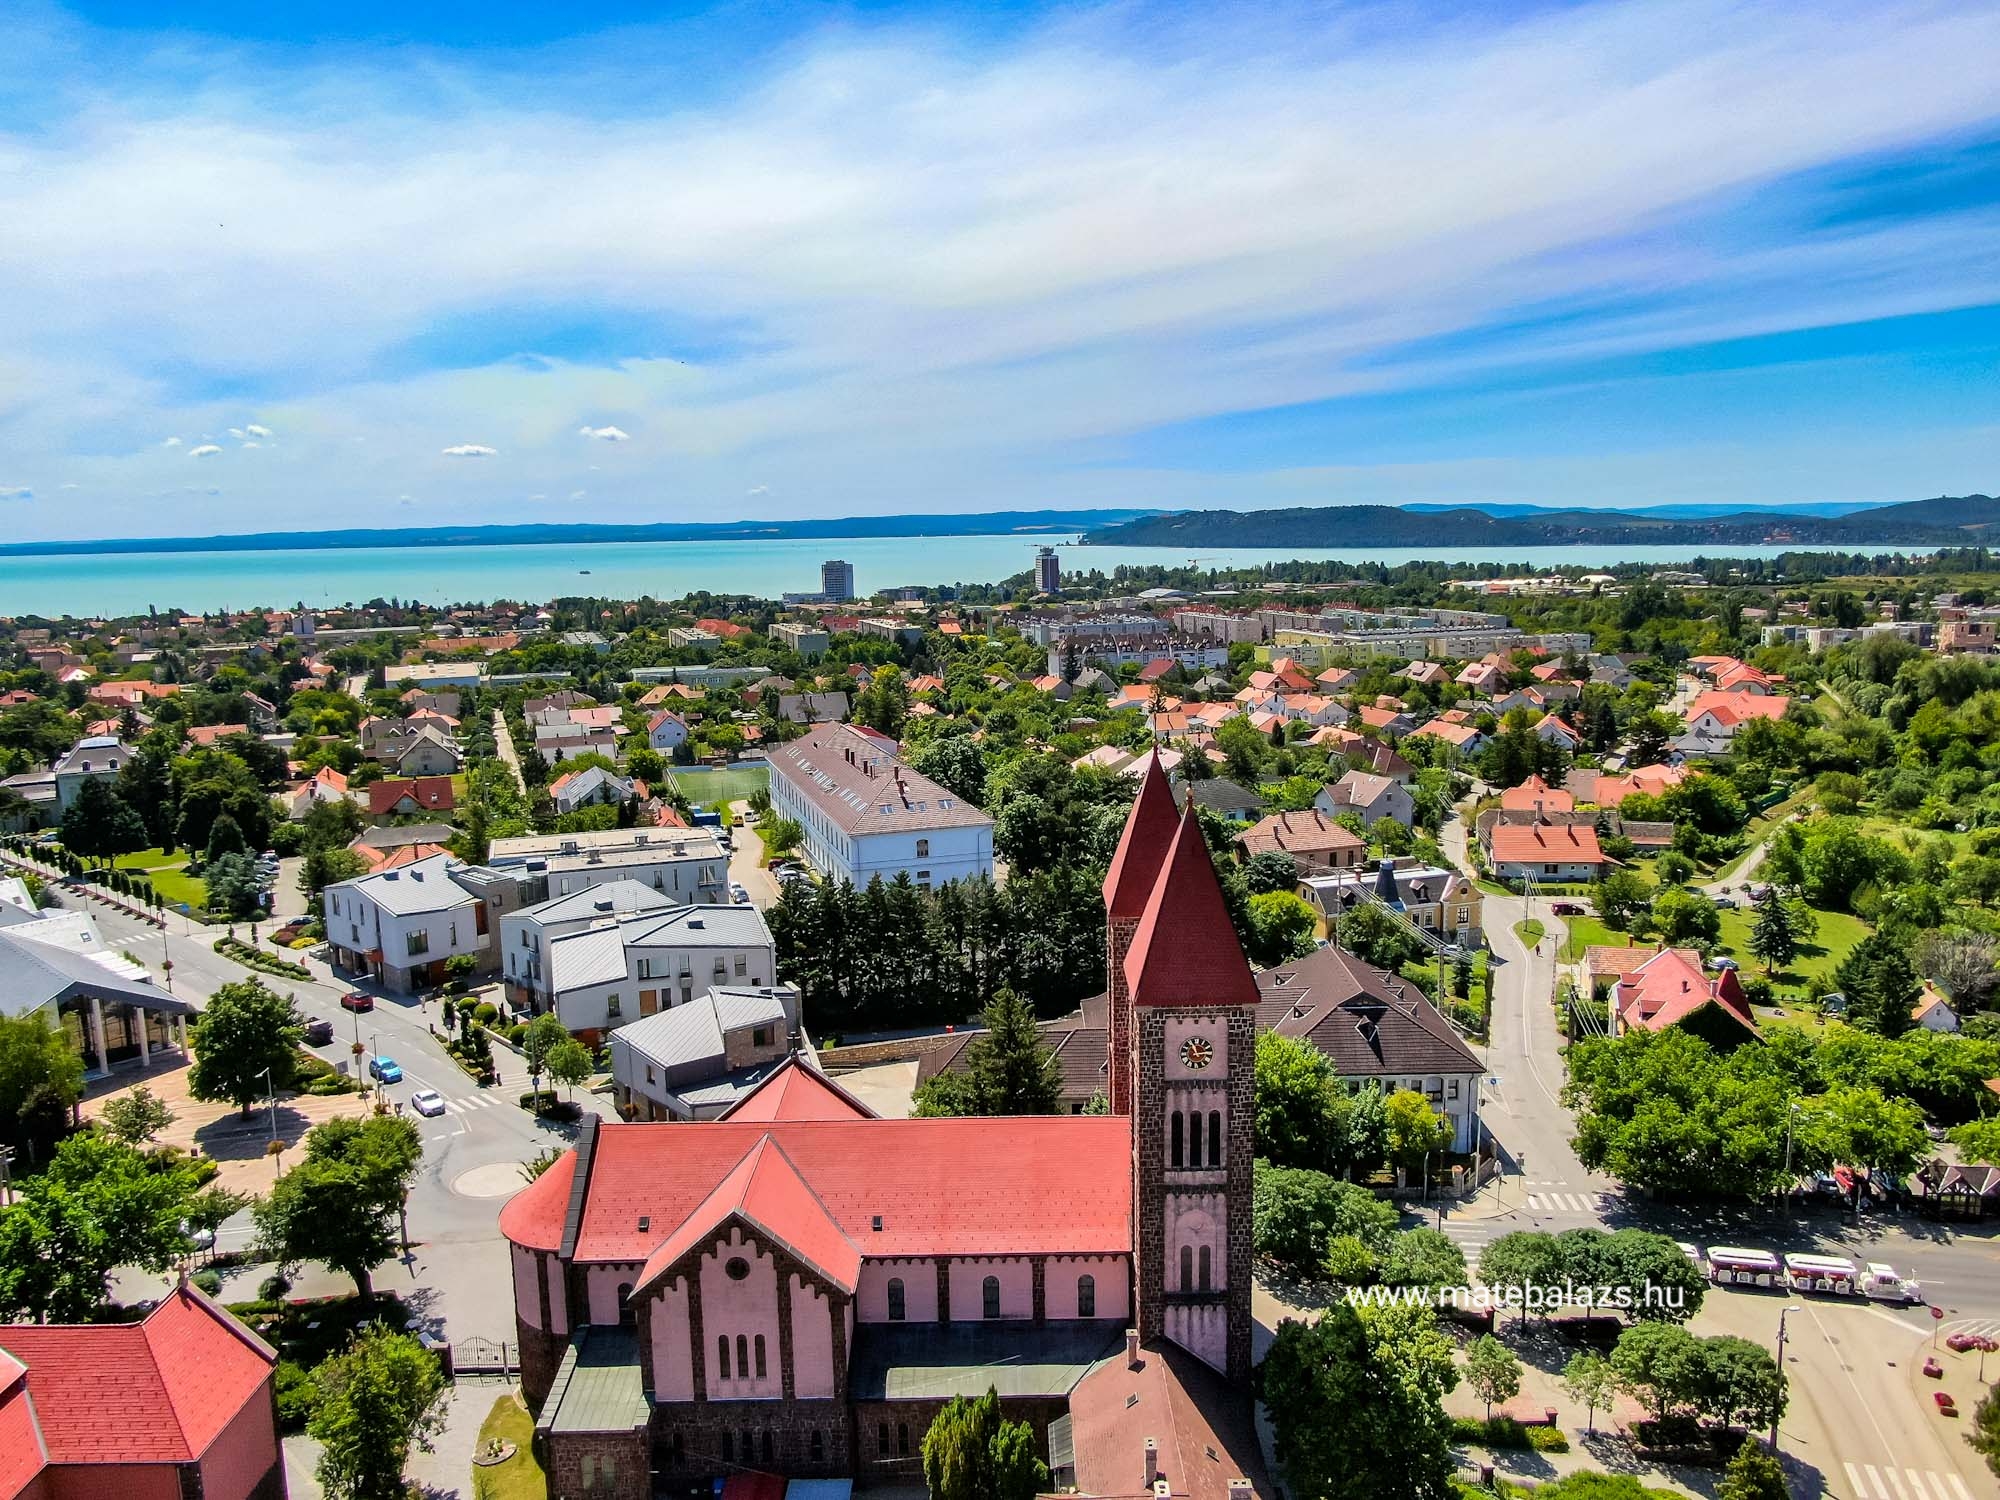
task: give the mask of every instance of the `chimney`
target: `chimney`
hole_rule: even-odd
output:
[[[1144,1444],[1145,1485],[1150,1491],[1159,1480],[1158,1465],[1158,1444],[1155,1438],[1147,1437]]]
[[[1134,1370],[1140,1367],[1140,1336],[1137,1328],[1129,1328],[1125,1332],[1127,1367]]]
[[[1172,1491],[1169,1482],[1163,1478],[1154,1481],[1151,1487],[1154,1500],[1170,1500]]]
[[[1254,1491],[1249,1479],[1239,1476],[1230,1480],[1227,1489],[1228,1500],[1254,1500]]]

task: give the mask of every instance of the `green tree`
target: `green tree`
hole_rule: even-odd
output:
[[[1587,1412],[1587,1429],[1590,1435],[1595,1436],[1594,1416],[1597,1409],[1608,1409],[1618,1389],[1619,1377],[1611,1362],[1598,1353],[1586,1351],[1573,1356],[1565,1366],[1559,1381],[1560,1387],[1569,1398],[1585,1405]]]
[[[1380,1281],[1387,1286],[1430,1288],[1435,1291],[1467,1285],[1468,1274],[1463,1252],[1457,1244],[1439,1230],[1420,1227],[1395,1233],[1380,1269]]]
[[[1767,974],[1790,963],[1797,953],[1799,944],[1788,902],[1776,887],[1768,887],[1756,904],[1756,914],[1748,944],[1750,953],[1763,962]]]
[[[1680,889],[1664,889],[1655,896],[1651,909],[1652,922],[1662,938],[1671,945],[1705,947],[1713,946],[1720,938],[1720,914],[1713,901],[1705,895]]]
[[[23,1167],[46,1161],[69,1126],[72,1109],[83,1095],[83,1061],[72,1049],[64,1032],[52,1025],[40,1009],[15,1016],[0,1015],[0,1142],[18,1152]]]
[[[1737,1336],[1723,1334],[1696,1340],[1700,1374],[1694,1402],[1702,1414],[1720,1422],[1759,1431],[1775,1425],[1786,1403],[1784,1379],[1772,1354],[1761,1345]]]
[[[1849,1023],[1887,1038],[1900,1037],[1912,1027],[1912,1010],[1923,989],[1907,946],[1891,934],[1878,930],[1863,937],[1835,969],[1835,987],[1847,996]]]
[[[570,1034],[555,1012],[544,1012],[529,1023],[521,1039],[520,1048],[529,1071],[538,1114],[540,1110],[540,1079],[547,1066],[550,1055],[555,1048],[570,1039]]]
[[[121,798],[110,780],[93,777],[84,780],[61,820],[60,835],[64,847],[85,858],[107,858],[148,847],[146,828],[138,813]]]
[[[254,1102],[292,1087],[304,1027],[291,999],[277,995],[256,978],[223,985],[212,995],[190,1034],[195,1057],[189,1077],[189,1091],[198,1099],[231,1101],[239,1106],[243,1118],[249,1119]]]
[[[209,908],[234,917],[246,917],[260,909],[262,889],[254,862],[249,854],[232,852],[215,859],[205,867],[203,881]]]
[[[919,1117],[949,1115],[1021,1115],[1054,1113],[1061,1099],[1061,1075],[1052,1050],[1043,1042],[1031,1007],[1009,989],[998,990],[980,1016],[984,1030],[965,1045],[962,1069],[937,1075],[918,1090],[914,1111]]]
[[[1489,1288],[1516,1302],[1524,1320],[1531,1305],[1545,1305],[1565,1285],[1565,1257],[1554,1236],[1540,1231],[1513,1231],[1486,1244],[1479,1258],[1480,1280]]]
[[[211,824],[204,850],[204,862],[210,863],[229,855],[243,855],[251,852],[241,827],[233,816],[226,811],[217,815]]]
[[[912,753],[910,763],[913,769],[948,789],[962,800],[976,807],[984,807],[986,798],[986,762],[984,752],[969,734],[947,734],[936,735]]]
[[[154,1095],[148,1087],[141,1085],[131,1091],[108,1100],[98,1115],[99,1123],[116,1139],[133,1146],[144,1146],[176,1118],[169,1107]]]
[[[1449,1150],[1453,1137],[1453,1125],[1449,1117],[1436,1111],[1422,1093],[1414,1090],[1401,1090],[1387,1097],[1384,1106],[1387,1123],[1389,1156],[1392,1162],[1407,1174],[1417,1174],[1429,1158]]]
[[[1337,1125],[1333,1100],[1340,1088],[1329,1059],[1308,1041],[1267,1030],[1257,1037],[1255,1047],[1255,1138],[1262,1154],[1277,1166],[1329,1170],[1343,1143],[1336,1140]]]
[[[1337,923],[1338,944],[1372,966],[1394,974],[1406,963],[1420,959],[1424,953],[1422,943],[1398,924],[1382,907],[1365,902],[1340,916]]]
[[[1717,1500],[1789,1500],[1790,1493],[1782,1466],[1774,1454],[1754,1436],[1746,1436],[1742,1446],[1731,1460],[1717,1489]]]
[[[310,849],[300,867],[298,883],[314,910],[318,908],[318,898],[328,886],[359,877],[367,872],[369,866],[357,852],[343,847]]]
[[[909,711],[909,694],[900,672],[895,666],[884,665],[876,668],[868,685],[855,698],[852,714],[853,721],[893,738],[900,736]]]
[[[1643,917],[1652,900],[1652,890],[1641,877],[1629,870],[1615,869],[1593,884],[1591,895],[1595,909],[1607,926],[1619,931],[1631,930],[1637,919]]]
[[[372,1270],[397,1253],[399,1214],[419,1161],[421,1146],[412,1123],[398,1116],[376,1116],[364,1123],[351,1118],[328,1121],[307,1133],[305,1159],[280,1177],[254,1211],[260,1248],[268,1257],[284,1263],[316,1261],[351,1277],[361,1298],[373,1298]]]
[[[1487,1333],[1475,1340],[1468,1350],[1464,1374],[1465,1383],[1485,1404],[1487,1420],[1491,1419],[1493,1403],[1497,1400],[1503,1403],[1512,1398],[1520,1389],[1522,1371],[1520,1361],[1495,1337]]]
[[[594,1066],[594,1059],[589,1049],[573,1038],[567,1038],[550,1050],[545,1064],[552,1082],[563,1085],[573,1096],[574,1088],[591,1077]]]
[[[1049,1486],[1049,1472],[1036,1456],[1032,1432],[1026,1423],[1004,1419],[996,1389],[990,1389],[978,1398],[953,1397],[933,1420],[924,1437],[921,1450],[925,1480],[931,1500],[1032,1500]]]
[[[1988,1467],[1996,1476],[2000,1476],[2000,1383],[1989,1388],[1976,1407],[1972,1424],[1966,1435],[1967,1443],[1984,1458]]]
[[[1251,856],[1244,864],[1243,870],[1246,889],[1253,899],[1259,895],[1275,892],[1296,893],[1299,882],[1297,863],[1291,855],[1281,850],[1266,850]]]
[[[237,1203],[225,1194],[205,1200],[188,1159],[178,1155],[149,1155],[106,1134],[83,1132],[63,1141],[42,1173],[21,1180],[16,1205],[0,1216],[0,1316],[9,1321],[89,1322],[109,1303],[111,1273],[124,1264],[162,1273],[193,1249],[183,1221],[219,1222]]]
[[[1664,1418],[1679,1409],[1698,1409],[1708,1386],[1709,1371],[1701,1349],[1701,1341],[1676,1324],[1652,1322],[1633,1325],[1622,1333],[1610,1359],[1622,1386],[1649,1407],[1656,1418]]]
[[[322,1363],[313,1373],[321,1397],[307,1424],[307,1431],[323,1448],[316,1472],[323,1492],[332,1500],[402,1500],[406,1490],[403,1472],[411,1447],[431,1452],[431,1439],[443,1428],[445,1383],[437,1359],[413,1338],[376,1323],[356,1334],[345,1350]]]
[[[1284,890],[1250,896],[1248,906],[1249,958],[1259,966],[1270,967],[1313,952],[1317,922],[1313,907],[1293,891]]]
[[[1448,1500],[1454,1492],[1450,1425],[1441,1403],[1457,1381],[1450,1340],[1438,1330],[1433,1312],[1420,1305],[1387,1304],[1359,1309],[1338,1301],[1315,1323],[1283,1321],[1257,1374],[1257,1387],[1271,1416],[1276,1456],[1292,1494],[1353,1500]]]
[[[1624,1294],[1628,1317],[1637,1320],[1685,1323],[1700,1310],[1708,1284],[1701,1270],[1670,1237],[1636,1229],[1622,1229],[1604,1236],[1592,1267],[1594,1283]],[[1572,1277],[1581,1283],[1585,1278],[1580,1275]]]
[[[1352,1235],[1377,1257],[1387,1253],[1397,1220],[1396,1210],[1363,1187],[1313,1170],[1276,1167],[1260,1161],[1253,1182],[1253,1246],[1258,1255],[1296,1272],[1310,1273],[1321,1267],[1329,1241],[1339,1236]]]

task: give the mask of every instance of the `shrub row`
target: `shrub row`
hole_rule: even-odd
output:
[[[214,951],[255,970],[281,977],[304,981],[312,980],[312,972],[302,965],[270,955],[239,939],[224,937],[216,940],[212,946]]]

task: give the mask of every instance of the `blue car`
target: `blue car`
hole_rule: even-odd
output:
[[[370,1060],[370,1072],[375,1079],[386,1084],[400,1083],[403,1079],[403,1070],[392,1058],[377,1056]]]

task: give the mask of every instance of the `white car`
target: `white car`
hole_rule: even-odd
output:
[[[747,889],[740,883],[732,882],[730,886],[730,895],[733,904],[749,904],[750,898]]]
[[[411,1096],[411,1106],[419,1114],[428,1117],[440,1116],[446,1112],[445,1100],[439,1092],[433,1089],[420,1089]]]

